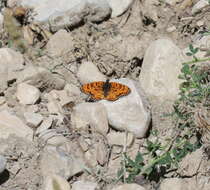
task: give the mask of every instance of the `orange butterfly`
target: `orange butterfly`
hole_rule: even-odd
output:
[[[99,100],[106,99],[104,100],[114,101],[118,99],[119,97],[124,96],[129,94],[131,90],[130,89],[128,86],[115,82],[109,82],[109,80],[106,80],[106,82],[102,81],[95,82],[89,83],[82,85],[81,90],[83,92],[87,94],[91,95],[91,99],[95,100]]]

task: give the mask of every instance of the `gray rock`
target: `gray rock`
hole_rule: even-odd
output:
[[[16,96],[20,103],[26,105],[35,104],[39,99],[41,94],[40,93],[39,89],[37,89],[37,88],[26,83],[20,83],[19,85],[18,83],[17,89]]]
[[[101,103],[106,107],[108,118],[109,124],[114,128],[121,131],[124,130],[131,132],[137,137],[142,138],[140,137],[144,137],[148,129],[151,119],[150,110],[150,106],[140,86],[135,82],[131,80],[124,78],[116,80],[110,80],[112,81],[121,83],[126,85],[131,89],[131,93],[129,95],[122,97],[117,100],[112,102],[112,101],[101,100],[100,103]]]
[[[108,125],[107,115],[105,107],[102,104],[98,103],[82,103],[80,104],[79,104],[73,108],[73,112],[71,116],[72,120],[72,123],[77,129],[86,128],[89,126],[91,127],[93,131],[97,131],[105,135],[108,131],[109,128]]]
[[[112,12],[111,17],[115,17],[119,16],[125,12],[131,5],[133,2],[133,0],[107,0],[107,3],[108,1],[110,8],[111,6]]]
[[[113,131],[111,132],[107,135],[108,144],[109,143],[110,145],[125,146],[125,143],[128,143],[126,144],[128,148],[129,147],[130,147],[134,141],[134,135],[132,133],[128,133],[127,136],[125,132],[121,133],[122,132],[115,132]]]
[[[182,62],[184,62],[184,58],[181,51],[171,40],[167,39],[160,39],[153,42],[147,49],[145,54],[140,77],[140,83],[142,87],[150,98],[155,97],[161,101],[170,100],[175,100],[178,96],[179,91],[179,87],[181,80],[177,78],[181,71],[182,66]]]
[[[6,166],[6,158],[1,155],[0,156],[0,174],[5,170]]]
[[[81,64],[78,71],[77,76],[82,84],[90,82],[99,81],[105,81],[106,79],[106,77],[101,73],[100,72],[96,66],[96,65],[91,62],[85,62]]]
[[[73,36],[72,38],[71,33],[69,33],[65,30],[59,30],[59,31],[55,33],[55,34],[51,36],[46,46],[46,49],[51,56],[61,56],[71,51],[74,47]]]
[[[21,137],[29,140],[32,141],[33,135],[33,130],[23,123],[19,118],[7,111],[1,111],[0,114],[0,138],[8,138],[9,135],[14,134],[19,137]]]
[[[45,119],[37,129],[35,134],[38,135],[43,132],[50,128],[52,126],[54,119],[51,117],[49,117]]]
[[[4,16],[0,13],[0,31],[4,30],[3,29]]]

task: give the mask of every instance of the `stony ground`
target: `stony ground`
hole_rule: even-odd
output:
[[[10,34],[23,29],[23,25],[15,25],[9,9],[4,15],[4,23],[1,27],[0,72],[0,126],[0,155],[7,159],[6,169],[1,171],[1,156],[0,160],[0,190],[36,190],[43,189],[47,190],[92,189],[114,189],[118,190],[125,189],[141,190],[192,189],[206,190],[210,189],[210,169],[209,138],[202,147],[183,159],[177,170],[166,173],[163,178],[159,178],[160,172],[151,180],[141,175],[136,177],[133,184],[129,186],[123,185],[123,180],[118,178],[117,173],[122,166],[122,161],[125,153],[134,160],[138,151],[145,152],[144,147],[146,139],[155,140],[149,132],[155,129],[159,131],[158,139],[163,142],[168,138],[173,136],[175,126],[170,116],[165,118],[164,114],[171,112],[173,103],[176,98],[172,97],[173,89],[167,93],[161,94],[162,85],[156,90],[145,89],[146,95],[133,96],[135,101],[145,105],[138,108],[130,106],[130,95],[119,99],[119,103],[102,102],[92,107],[86,95],[80,91],[81,84],[89,82],[108,79],[116,79],[127,78],[123,84],[129,85],[133,93],[139,94],[139,88],[134,83],[141,83],[143,76],[156,76],[164,80],[170,80],[166,73],[176,73],[176,66],[170,70],[163,65],[159,70],[152,71],[144,68],[142,64],[160,52],[160,57],[170,62],[174,52],[183,52],[183,58],[177,57],[173,59],[182,62],[189,60],[184,54],[190,43],[200,47],[200,57],[208,58],[210,47],[208,34],[203,38],[202,33],[207,32],[210,26],[210,5],[197,10],[195,6],[196,2],[189,0],[178,1],[136,0],[128,10],[121,16],[107,19],[99,23],[86,22],[76,27],[60,30],[55,33],[49,33],[43,29],[37,28],[30,29],[28,35]],[[133,118],[137,118],[134,122],[129,115],[125,115],[126,125],[122,127],[116,122],[123,120],[122,116],[110,115],[106,110],[113,109],[119,114],[130,107]],[[125,128],[131,123],[139,121],[136,112],[147,115],[151,115],[152,122],[148,125],[147,121],[151,118],[146,116],[142,118],[142,130]],[[158,39],[168,39],[172,42],[164,41],[161,48],[145,54],[151,44]],[[164,55],[169,45],[172,53],[168,57]],[[123,98],[127,101],[126,107],[123,102]],[[168,84],[168,88],[172,88],[173,84]],[[114,129],[109,125],[117,125]],[[119,108],[112,107],[111,103]],[[156,94],[151,96],[151,91]],[[135,138],[145,136],[146,138]],[[145,96],[148,101],[144,101]]]

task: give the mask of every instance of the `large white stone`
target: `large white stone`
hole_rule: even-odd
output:
[[[105,81],[106,79],[106,77],[101,73],[100,72],[96,66],[96,65],[91,62],[85,62],[81,64],[78,71],[77,76],[82,84],[91,82],[100,81]]]
[[[107,115],[105,107],[102,104],[98,103],[81,103],[74,107],[73,112],[71,117],[73,126],[74,126],[78,129],[83,128],[83,129],[88,127],[90,125],[93,131],[97,131],[100,132],[105,135],[108,131],[109,128],[108,125]]]
[[[6,167],[6,158],[1,155],[0,156],[0,176],[1,174],[5,169]]]
[[[140,77],[140,83],[142,87],[145,91],[148,96],[159,98],[162,102],[166,99],[174,100],[178,97],[179,87],[181,80],[178,79],[178,76],[182,67],[182,62],[184,62],[184,58],[181,51],[171,40],[167,39],[160,39],[153,42],[147,49],[145,54],[141,72]]]
[[[40,97],[40,93],[39,89],[26,83],[19,83],[17,87],[17,91],[16,95],[20,103],[25,105],[30,104],[34,104],[38,101]]]
[[[122,78],[123,79],[114,80],[110,80],[112,81],[121,83],[126,85],[131,89],[131,93],[129,95],[122,97],[117,100],[112,102],[112,101],[103,100],[99,101],[106,107],[108,118],[109,124],[114,128],[120,130],[125,130],[133,133],[135,136],[140,138],[145,136],[145,135],[147,131],[151,120],[150,107],[144,94],[139,84],[130,79]]]
[[[34,8],[33,9],[36,14],[34,16],[34,20],[38,22],[47,22],[49,19],[49,24],[52,30],[56,31],[62,28],[66,28],[67,27],[76,25],[80,23],[85,20],[97,22],[101,21],[107,17],[111,12],[111,10],[106,0],[53,0],[55,1],[49,0],[44,0],[40,1],[34,0],[19,0],[20,4],[23,6]]]
[[[112,10],[111,18],[112,17],[120,16],[122,14],[130,7],[134,0],[107,0],[107,1],[109,4]]]
[[[7,138],[9,135],[14,134],[19,137],[22,137],[32,141],[33,135],[33,130],[23,123],[19,118],[12,114],[7,111],[1,111],[0,114],[0,138]]]

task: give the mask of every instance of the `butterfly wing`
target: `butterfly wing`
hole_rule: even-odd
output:
[[[108,94],[105,98],[106,100],[113,101],[117,100],[119,97],[124,96],[130,93],[131,90],[130,89],[128,86],[115,82],[110,82],[111,84],[111,88]]]
[[[91,95],[91,98],[95,100],[100,100],[104,98],[103,87],[104,83],[103,81],[99,81],[97,82],[88,83],[83,85],[82,84],[81,91],[84,92],[86,94]]]

